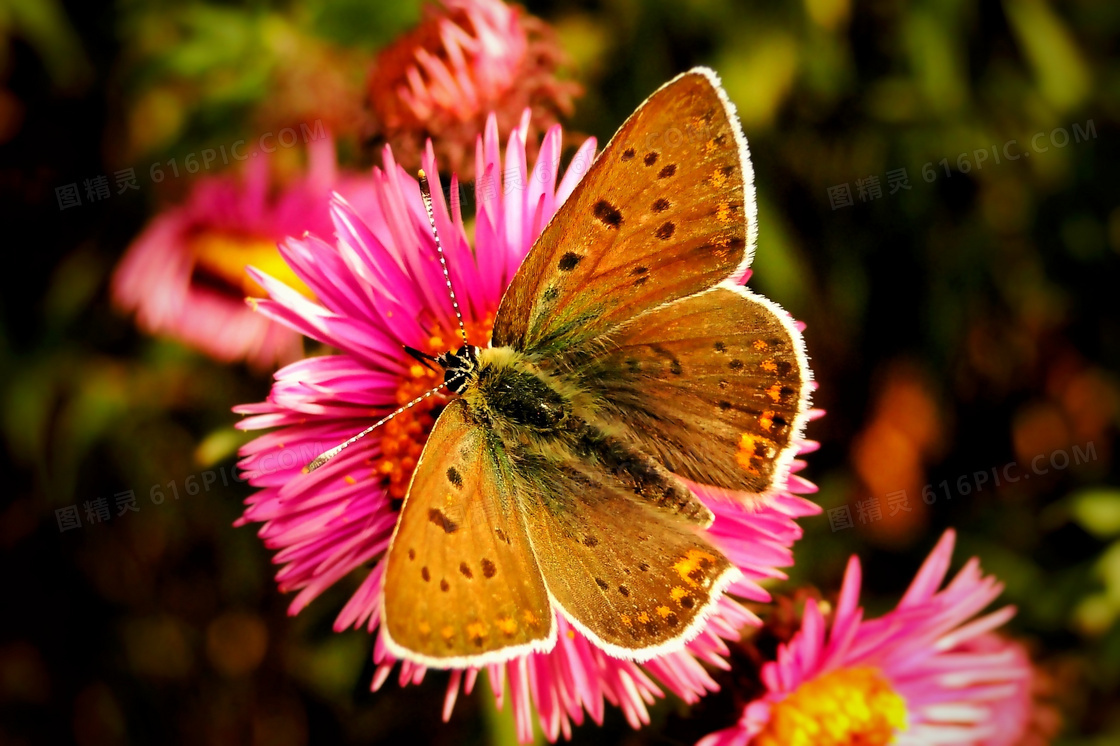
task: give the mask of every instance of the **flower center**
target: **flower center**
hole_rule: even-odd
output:
[[[754,739],[753,746],[883,746],[892,743],[898,731],[905,730],[907,717],[905,702],[878,670],[871,668],[852,668],[838,670],[807,682],[772,708],[765,730]]]
[[[260,297],[267,295],[266,291],[248,275],[244,267],[251,265],[288,285],[308,297],[313,297],[312,292],[298,277],[282,257],[274,240],[258,236],[219,231],[205,231],[191,239],[190,248],[195,260],[194,280],[212,284],[227,292]]]
[[[393,418],[381,428],[381,455],[373,461],[374,474],[380,475],[383,485],[392,499],[404,499],[421,453],[437,417],[452,398],[445,390],[427,398]],[[400,382],[395,393],[395,402],[402,407],[444,381],[443,370],[432,370],[414,362]],[[459,331],[447,332],[436,329],[427,342],[425,352],[438,355],[461,346]],[[487,315],[483,322],[466,322],[467,335],[472,345],[485,346],[490,337],[494,321],[493,315]]]

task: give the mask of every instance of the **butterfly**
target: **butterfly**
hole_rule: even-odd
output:
[[[690,486],[750,505],[783,482],[807,417],[810,375],[801,335],[782,308],[738,284],[750,264],[757,229],[752,166],[737,117],[714,72],[698,67],[663,85],[627,119],[535,242],[502,298],[488,348],[464,345],[434,358],[410,349],[418,360],[441,367],[446,388],[456,394],[439,415],[415,469],[385,561],[381,624],[384,643],[396,657],[436,668],[477,667],[552,648],[558,636],[557,612],[598,647],[619,658],[645,660],[680,648],[696,635],[739,570],[702,532],[714,519]]]

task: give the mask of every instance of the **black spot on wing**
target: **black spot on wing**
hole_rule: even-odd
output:
[[[653,166],[657,161],[660,155],[656,152],[652,151],[647,153],[643,160],[646,166]]]
[[[455,467],[449,467],[447,470],[446,475],[449,482],[456,488],[462,488],[463,482],[461,475]]]
[[[584,256],[571,252],[566,252],[561,258],[558,263],[558,269],[567,272],[573,270],[582,260]]]
[[[635,154],[635,150],[632,148],[627,148],[622,154],[620,159],[624,162],[628,161],[634,158]]]
[[[484,576],[489,579],[493,577],[496,573],[496,567],[493,562],[486,558],[483,558],[480,563]]]
[[[655,235],[662,240],[667,240],[672,237],[675,231],[675,226],[673,222],[667,221],[657,229]]]
[[[659,213],[663,212],[671,207],[670,201],[664,198],[660,198],[653,203],[652,208],[654,212]]]
[[[428,517],[430,522],[440,527],[445,533],[450,534],[458,530],[459,526],[445,515],[441,510],[432,507],[428,512]]]
[[[659,178],[663,179],[671,177],[675,174],[676,170],[676,164],[668,164],[659,171],[658,176]]]
[[[609,228],[618,228],[622,221],[622,214],[618,209],[605,200],[600,200],[593,206],[593,214],[601,222]]]
[[[468,579],[473,579],[473,573],[470,568],[465,562],[461,562],[459,568],[462,575]]]

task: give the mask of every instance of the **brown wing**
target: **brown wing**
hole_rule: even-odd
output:
[[[573,350],[646,310],[707,289],[748,266],[754,234],[755,210],[751,168],[743,135],[730,103],[710,70],[699,68],[677,77],[652,95],[623,125],[546,228],[519,269],[501,302],[493,333],[492,345],[548,355],[561,350]]]
[[[722,286],[646,313],[612,336],[608,351],[584,362],[577,372],[586,388],[602,399],[612,422],[624,424],[636,440],[671,471],[695,482],[737,492],[764,493],[784,478],[793,455],[793,441],[807,421],[810,377],[801,336],[789,317],[777,305],[738,286]]]
[[[383,627],[389,649],[395,656],[438,668],[480,666],[535,651],[550,650],[556,639],[550,602],[511,492],[509,480],[500,464],[503,457],[485,429],[472,421],[464,402],[454,399],[436,422],[416,468],[388,554],[385,573]]]
[[[518,470],[526,477],[526,488],[518,491],[537,560],[555,604],[571,623],[600,647],[617,657],[644,660],[679,648],[697,634],[727,585],[739,577],[739,571],[686,521],[642,503],[618,487],[608,469],[592,470],[584,460],[572,459],[566,462],[521,463]]]

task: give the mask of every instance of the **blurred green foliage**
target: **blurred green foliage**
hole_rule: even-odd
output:
[[[809,520],[785,593],[804,583],[834,593],[849,552],[864,557],[870,611],[891,606],[943,527],[959,528],[958,564],[973,553],[1006,583],[1005,598],[1022,610],[1009,629],[1032,646],[1048,700],[1063,713],[1062,745],[1086,746],[1120,741],[1120,482],[1114,443],[1120,414],[1120,316],[1115,296],[1120,266],[1120,58],[1120,4],[1087,0],[860,2],[845,0],[749,3],[726,0],[556,0],[527,6],[554,25],[586,89],[570,127],[605,139],[656,86],[695,63],[715,66],[744,120],[759,189],[760,239],[752,284],[808,323],[807,341],[827,417],[809,426],[823,448],[806,459],[824,509],[852,509],[855,528],[831,530],[828,514]],[[144,338],[108,307],[107,273],[147,218],[185,186],[184,179],[59,213],[54,188],[93,175],[158,161],[319,117],[332,124],[352,165],[366,165],[360,127],[364,78],[374,52],[421,17],[418,3],[355,0],[266,2],[9,2],[0,5],[0,198],[12,260],[0,298],[0,417],[9,471],[0,505],[0,546],[13,573],[0,634],[0,741],[7,743],[242,743],[512,742],[508,713],[495,716],[490,697],[463,697],[449,725],[438,724],[444,678],[432,673],[421,686],[369,693],[371,636],[329,631],[354,582],[332,590],[293,620],[273,583],[269,555],[250,528],[231,528],[248,488],[229,480],[197,495],[150,499],[207,472],[231,475],[237,445],[229,406],[265,397],[268,379],[236,366],[220,366],[172,343]],[[604,726],[577,729],[577,743],[688,742],[735,717],[726,691],[690,713],[672,698],[655,709],[653,726],[633,734],[612,709]],[[141,511],[60,533],[54,510],[134,489]],[[1093,445],[1093,459],[1030,473],[1032,459]],[[911,510],[888,516],[886,495],[906,489]],[[1034,478],[995,484],[994,474],[1011,464]],[[926,505],[921,490],[944,483],[953,497]],[[883,507],[882,519],[859,518],[869,499]],[[910,188],[892,190],[888,174],[901,168]],[[852,204],[837,207],[832,189],[849,188]]]

